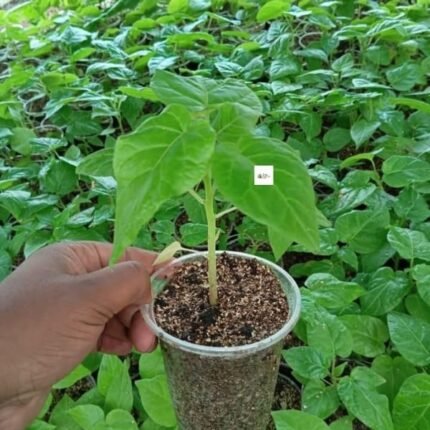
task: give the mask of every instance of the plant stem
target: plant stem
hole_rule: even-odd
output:
[[[218,296],[216,274],[216,218],[214,210],[214,192],[211,177],[209,173],[204,179],[205,193],[205,209],[208,227],[208,269],[209,291],[209,300],[211,305],[216,305],[218,300]]]
[[[237,210],[237,208],[235,207],[230,207],[230,208],[225,210],[221,212],[216,215],[216,219],[218,219],[222,217],[227,214]]]

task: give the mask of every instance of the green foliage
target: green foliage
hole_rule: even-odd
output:
[[[243,250],[278,261],[303,285],[303,313],[295,334],[304,344],[285,350],[283,356],[302,392],[300,411],[280,411],[273,413],[277,429],[313,429],[352,430],[355,420],[372,429],[422,429],[428,427],[428,374],[430,343],[430,209],[430,159],[428,147],[430,103],[427,87],[429,63],[428,1],[255,1],[186,1],[120,0],[111,2],[36,0],[0,13],[0,280],[9,274],[13,267],[44,245],[63,240],[112,240],[116,218],[117,254],[129,244],[159,251],[174,240],[194,249],[206,249],[208,232],[200,181],[211,168],[216,213],[225,213],[217,220],[218,248]],[[160,350],[141,357],[89,359],[56,385],[31,430],[80,430],[84,429],[173,430],[175,426]],[[277,187],[251,187],[250,168],[255,164],[274,164]],[[319,223],[319,245],[315,234]]]

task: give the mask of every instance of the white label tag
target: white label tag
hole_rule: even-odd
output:
[[[254,167],[254,185],[273,185],[274,183],[274,170],[272,165],[257,165],[255,166]]]

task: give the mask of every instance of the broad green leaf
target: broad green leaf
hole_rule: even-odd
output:
[[[343,214],[336,219],[335,226],[336,231],[340,240],[348,244],[351,249],[357,253],[366,254],[379,250],[385,241],[386,234],[386,230],[390,222],[389,210],[383,209],[376,210],[368,209],[366,210],[356,210]]]
[[[393,155],[384,161],[382,168],[383,174],[383,181],[388,185],[392,187],[399,188],[407,186],[411,184],[425,182],[430,180],[430,163],[415,157],[398,155]]]
[[[196,246],[206,242],[207,240],[208,229],[207,224],[186,223],[180,227],[180,231],[183,244],[187,246]]]
[[[75,168],[69,164],[59,160],[53,160],[50,164],[46,164],[41,170],[40,175],[40,182],[44,191],[62,196],[64,196],[72,192],[76,186],[77,177],[75,173]]]
[[[214,149],[214,134],[207,121],[193,118],[191,114],[184,108],[180,106],[172,106],[165,109],[159,116],[148,119],[133,133],[119,139],[115,148],[114,163],[115,176],[118,182],[114,249],[112,257],[113,262],[118,259],[126,247],[133,242],[142,226],[146,224],[165,201],[184,193],[201,181],[206,173],[208,164]],[[130,219],[137,221],[130,224]]]
[[[430,104],[416,99],[404,97],[394,97],[389,99],[390,102],[396,105],[401,105],[409,107],[418,110],[422,112],[430,113]]]
[[[76,169],[76,173],[79,175],[96,176],[113,176],[113,158],[114,152],[113,148],[108,148],[98,151],[94,152],[82,159],[79,163]]]
[[[305,133],[308,140],[316,137],[320,134],[322,125],[322,120],[321,115],[315,112],[308,113],[304,113],[301,117],[299,123],[300,127],[302,128]]]
[[[268,226],[268,230],[269,242],[276,260],[279,260],[282,256],[288,249],[291,245],[294,239],[289,239],[285,231],[280,232],[272,226]]]
[[[317,221],[314,195],[310,178],[304,165],[295,151],[278,141],[269,138],[249,136],[238,141],[233,145],[218,145],[216,149],[213,164],[213,172],[215,183],[222,195],[230,201],[244,213],[258,222],[273,228],[280,232],[285,231],[285,242],[295,241],[310,249],[318,248],[318,240]],[[271,165],[274,169],[274,185],[266,186],[254,186],[254,165]]]
[[[417,373],[416,371],[412,364],[411,364],[402,357],[391,357],[387,355],[381,355],[372,362],[372,369],[382,377],[385,379],[385,383],[379,386],[378,390],[381,394],[385,394],[388,397],[391,407],[397,394],[405,379]]]
[[[141,354],[139,360],[139,373],[141,377],[145,379],[152,378],[159,375],[164,375],[165,371],[163,359],[160,347],[158,347],[150,353]]]
[[[389,232],[387,238],[392,247],[398,252],[400,256],[406,259],[413,260],[417,258],[427,261],[430,261],[430,242],[427,238],[424,233],[405,228],[396,227],[392,227]]]
[[[405,63],[397,67],[391,69],[386,73],[388,81],[389,81],[393,88],[399,91],[408,91],[412,89],[416,84],[422,82],[423,78],[422,72],[418,64],[410,63]]]
[[[6,250],[0,249],[0,281],[1,281],[8,276],[12,269],[12,259],[10,255]]]
[[[304,412],[293,410],[286,410],[282,411],[278,411],[272,412],[272,416],[275,423],[276,430],[329,430],[328,426],[322,419],[318,417]]]
[[[339,419],[333,422],[329,425],[330,430],[353,430],[353,418],[348,416]]]
[[[351,136],[357,147],[358,148],[371,138],[374,133],[380,126],[380,121],[368,121],[364,119],[361,119],[354,123],[351,129]]]
[[[333,152],[339,151],[341,149],[351,142],[351,135],[349,129],[339,128],[335,127],[327,131],[323,138],[324,144],[328,151]]]
[[[420,296],[425,302],[426,304],[430,306],[430,265],[421,264],[414,267],[412,273],[413,277],[416,281],[417,289]]]
[[[72,408],[68,410],[68,413],[79,426],[84,430],[94,430],[94,427],[100,423],[104,422],[104,414],[103,410],[99,407],[95,405],[81,405]]]
[[[327,386],[323,381],[313,380],[305,384],[302,396],[302,409],[307,413],[318,416],[322,419],[326,419],[334,413],[340,405],[340,401],[335,386]]]
[[[402,386],[394,402],[393,415],[394,422],[396,429],[423,430],[429,428],[430,424],[430,375],[426,374],[418,374],[408,378]]]
[[[287,349],[282,352],[283,357],[289,366],[300,376],[306,379],[321,379],[327,376],[329,362],[314,348],[306,346],[300,346]]]
[[[261,7],[258,12],[256,17],[258,22],[265,22],[280,17],[283,13],[289,9],[291,2],[288,0],[270,0]]]
[[[426,304],[422,298],[417,294],[409,294],[405,300],[405,306],[409,314],[414,317],[418,318],[430,323],[430,306]]]
[[[403,189],[399,194],[393,206],[396,213],[399,217],[405,219],[409,219],[414,222],[421,222],[425,220],[430,217],[430,210],[426,201],[424,197],[413,188],[409,187]]]
[[[153,421],[158,424],[167,427],[171,427],[176,425],[176,419],[168,389],[167,380],[165,375],[159,375],[149,379],[144,379],[136,382],[136,386],[138,389],[142,402],[143,407]]]
[[[183,12],[184,11],[188,8],[189,0],[170,0],[168,6],[168,12],[171,13]]]
[[[352,282],[341,281],[327,273],[317,273],[312,275],[306,280],[305,285],[309,288],[311,296],[315,299],[316,302],[325,307],[331,309],[336,309],[344,307],[348,305],[366,292],[364,288],[356,283]]]
[[[425,366],[430,364],[430,324],[422,320],[397,312],[393,312],[388,315],[388,326],[391,339],[397,349],[404,358],[413,364],[419,366]]]
[[[83,365],[79,364],[76,368],[60,381],[55,384],[54,384],[53,388],[56,389],[64,389],[69,387],[73,385],[78,381],[82,379],[91,374],[91,370],[87,368]]]
[[[346,357],[350,355],[352,350],[352,339],[351,335],[343,323],[335,316],[321,310],[314,314],[311,318],[306,320],[307,324],[307,337],[309,346],[313,347],[323,354],[324,358],[331,360],[337,355],[342,357]]]
[[[31,143],[32,139],[36,137],[36,134],[30,129],[21,127],[17,127],[12,129],[12,135],[10,138],[10,144],[12,149],[17,152],[24,155],[29,155],[32,151],[32,147]]]
[[[41,80],[48,90],[55,90],[59,87],[63,87],[68,85],[78,80],[78,76],[74,74],[70,73],[50,72],[46,72],[41,76]]]
[[[406,274],[402,272],[394,272],[390,267],[382,267],[377,270],[371,275],[366,287],[368,291],[365,295],[361,296],[360,301],[363,313],[374,316],[378,316],[383,315],[398,306],[399,304],[408,292],[410,287]]]
[[[38,420],[38,419],[34,421],[25,429],[28,430],[56,430],[56,426],[50,424],[44,421]]]
[[[122,409],[126,411],[130,411],[132,407],[133,401],[132,385],[128,370],[127,362],[122,362],[118,357],[109,355],[104,355],[100,365],[97,382],[97,387],[99,391],[105,398],[105,411],[107,412],[114,409]]]
[[[370,382],[371,376],[364,378],[358,373],[353,373],[359,368],[355,368],[353,372],[352,376],[343,377],[338,384],[338,393],[340,398],[350,414],[355,416],[367,426],[375,430],[393,430],[393,426],[389,406],[388,398],[384,395],[377,392],[376,386]]]
[[[130,413],[120,409],[115,409],[108,413],[106,417],[106,424],[113,430],[138,430],[138,427],[134,418]]]
[[[344,315],[339,317],[340,319],[350,332],[352,336],[353,344],[353,352],[368,357],[375,357],[385,351],[385,342],[389,340],[389,335],[387,327],[380,319],[366,315]]]

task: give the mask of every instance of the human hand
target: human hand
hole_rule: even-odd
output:
[[[21,429],[37,415],[53,384],[65,376],[91,352],[97,350],[121,355],[129,353],[133,345],[142,352],[153,350],[156,344],[155,338],[138,312],[139,305],[151,301],[149,274],[157,254],[129,247],[120,263],[110,268],[108,264],[112,248],[110,244],[91,242],[72,243],[52,245],[36,252],[0,284],[0,428]]]

